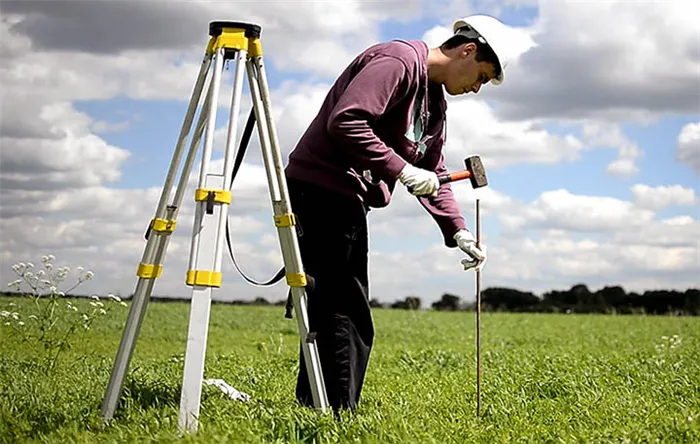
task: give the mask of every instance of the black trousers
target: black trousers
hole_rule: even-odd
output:
[[[315,280],[314,288],[307,291],[309,326],[310,333],[315,333],[325,385],[330,406],[337,412],[341,409],[355,410],[359,402],[374,338],[374,329],[368,295],[368,255],[367,212],[361,201],[310,184],[288,179],[292,209],[297,217],[300,250],[305,271]],[[300,369],[297,380],[296,397],[303,406],[314,406],[302,351],[300,346],[299,355]]]

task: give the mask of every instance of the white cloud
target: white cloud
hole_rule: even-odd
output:
[[[682,128],[678,136],[677,141],[676,159],[679,161],[684,163],[697,173],[700,174],[700,120],[699,122],[689,123]]]
[[[585,282],[592,287],[608,285],[622,285],[629,291],[642,291],[655,288],[675,288],[682,289],[699,286],[698,267],[700,220],[689,216],[679,216],[661,220],[654,211],[638,207],[639,203],[595,196],[581,196],[561,190],[545,192],[531,203],[512,204],[502,207],[491,214],[504,225],[498,236],[488,235],[495,227],[483,222],[489,257],[484,275],[484,285],[508,285],[540,292],[559,287],[567,288],[578,282]],[[441,252],[433,256],[423,256],[424,265],[440,260],[445,268],[454,267],[455,256]],[[450,283],[459,278],[457,271],[452,272],[444,271],[445,281]]]
[[[91,186],[115,182],[121,178],[120,166],[130,157],[128,151],[108,144],[88,130],[91,120],[87,115],[78,112],[68,103],[55,103],[42,107],[40,112],[34,118],[34,123],[24,129],[26,137],[1,136],[0,140],[3,146],[2,162],[0,183],[4,189],[21,188],[27,190],[36,189]],[[31,134],[40,127],[38,135]]]
[[[504,221],[510,229],[533,229],[558,228],[571,231],[582,232],[610,231],[633,225],[638,225],[648,223],[653,220],[654,211],[636,207],[633,203],[620,200],[616,198],[603,196],[589,196],[575,195],[564,189],[545,191],[531,204],[508,215]]]
[[[587,143],[595,147],[601,147],[614,148],[618,149],[618,158],[609,164],[606,171],[614,176],[625,177],[633,176],[639,172],[639,168],[635,162],[642,154],[636,143],[623,134],[621,127],[617,124],[609,122],[592,120],[589,120],[582,125],[582,133]]]
[[[657,211],[670,206],[678,205],[683,206],[694,205],[697,201],[694,189],[684,187],[679,185],[675,185],[651,187],[643,184],[636,184],[631,189],[634,203],[641,208],[645,208]]]
[[[504,122],[496,117],[492,108],[487,103],[470,97],[449,100],[447,123],[447,137],[445,151],[448,167],[453,170],[464,169],[464,158],[476,154],[480,155],[487,170],[515,164],[550,164],[577,161],[586,146],[583,141],[571,134],[564,136],[553,135],[534,121]]]
[[[609,197],[576,195],[564,190],[546,191],[531,203],[510,207],[497,215],[507,229],[504,239],[491,254],[497,256],[491,263],[492,268],[499,266],[521,269],[538,279],[544,279],[548,273],[555,273],[557,279],[571,283],[578,279],[594,282],[619,283],[637,290],[644,286],[634,281],[637,277],[654,275],[667,286],[675,284],[662,278],[665,273],[680,279],[675,286],[697,285],[698,253],[700,248],[697,235],[700,225],[700,220],[685,216],[663,219],[658,218],[656,212],[672,204],[689,205],[694,202],[694,192],[680,187],[651,187],[639,184],[632,188],[633,201],[626,201]],[[502,251],[508,261],[498,262]]]
[[[539,15],[531,30],[538,46],[523,55],[518,65],[508,69],[507,81],[498,88],[484,88],[483,94],[489,99],[504,101],[498,116],[516,119],[537,117],[582,119],[591,118],[624,121],[654,118],[666,113],[698,113],[697,96],[687,91],[697,91],[698,73],[700,69],[700,52],[697,21],[694,17],[700,16],[700,3],[687,1],[663,2],[647,2],[642,9],[635,2],[622,1],[581,2],[572,0],[539,2],[538,7]],[[674,60],[672,70],[649,54],[663,54],[664,60]],[[604,32],[591,32],[592,26]]]
[[[185,54],[189,58],[202,55],[208,39],[209,22],[232,18],[236,21],[254,23],[261,26],[263,49],[277,68],[287,71],[309,72],[324,76],[335,76],[345,63],[359,50],[376,40],[379,22],[391,17],[410,18],[418,13],[419,2],[414,1],[399,9],[396,4],[383,2],[372,4],[356,1],[338,3],[320,2],[276,2],[273,8],[247,2],[234,2],[192,3],[175,1],[111,2],[75,2],[55,0],[51,2],[6,2],[4,14],[12,21],[16,33],[31,37],[36,50],[49,52],[92,53],[105,62],[120,53],[130,58],[116,57],[122,62],[137,63],[139,72],[149,66],[155,78],[142,77],[144,89],[153,85],[164,66],[151,56],[158,53]],[[129,22],[129,31],[125,32],[123,24]],[[19,52],[16,42],[12,47],[14,52]],[[99,35],[101,38],[85,38],[89,36]],[[319,52],[329,56],[319,58]]]

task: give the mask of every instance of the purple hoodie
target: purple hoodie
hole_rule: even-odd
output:
[[[396,40],[374,45],[363,52],[351,63],[335,82],[317,115],[290,154],[286,174],[288,178],[314,183],[341,193],[359,197],[369,207],[380,208],[389,205],[399,172],[407,163],[439,173],[447,172],[442,151],[445,135],[445,120],[446,102],[441,84],[429,84],[427,74],[428,45],[418,40]],[[457,231],[465,228],[464,219],[454,198],[450,184],[440,186],[437,197],[417,196],[419,201],[437,223],[448,247],[457,246],[452,236]],[[422,104],[419,126],[425,129],[419,144],[407,136],[413,130],[414,104],[418,99]]]

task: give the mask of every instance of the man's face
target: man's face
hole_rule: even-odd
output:
[[[477,47],[472,43],[462,45],[456,49],[454,56],[450,62],[447,76],[444,85],[447,92],[451,95],[456,95],[467,94],[471,92],[477,93],[482,85],[489,82],[495,75],[495,70],[493,64],[486,62],[477,62],[475,58],[477,54]]]

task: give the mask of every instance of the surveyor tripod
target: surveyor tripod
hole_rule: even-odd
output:
[[[115,411],[146,310],[156,279],[160,276],[170,237],[174,230],[189,176],[198,151],[201,135],[205,134],[198,183],[194,196],[196,204],[186,284],[192,288],[192,295],[180,405],[179,428],[190,432],[197,429],[212,295],[212,290],[222,286],[222,256],[228,235],[227,224],[231,195],[230,186],[241,158],[233,159],[233,147],[238,134],[238,115],[240,111],[244,76],[247,72],[253,108],[248,124],[256,121],[276,226],[284,264],[284,275],[289,286],[299,330],[299,334],[315,407],[326,412],[328,403],[316,342],[308,330],[306,288],[310,281],[303,268],[296,230],[296,221],[290,205],[276,129],[272,118],[270,94],[263,60],[259,26],[247,23],[214,21],[209,24],[210,37],[156,210],[147,232],[147,242],[137,271],[138,281],[104,398],[101,413],[105,419],[111,419]],[[211,158],[224,62],[235,61],[235,74],[222,171],[213,171]],[[208,81],[207,91],[173,199],[170,196],[203,91]]]

